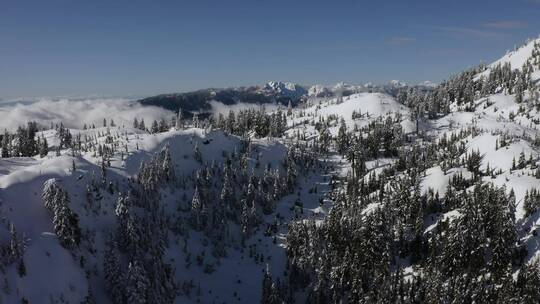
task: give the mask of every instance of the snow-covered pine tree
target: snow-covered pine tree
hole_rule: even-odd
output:
[[[191,209],[192,223],[195,229],[198,230],[202,230],[206,225],[207,218],[206,220],[205,216],[206,205],[202,200],[197,186],[195,188],[191,203]]]
[[[73,248],[79,245],[81,236],[78,217],[69,207],[69,195],[63,188],[56,196],[57,199],[54,206],[53,213],[54,213],[53,222],[55,232],[63,246],[69,248]]]
[[[53,178],[46,181],[44,184],[42,195],[42,199],[44,203],[45,208],[52,211],[56,208],[57,203],[58,202],[56,201],[61,199],[60,192],[62,192],[62,190],[58,184],[57,180]]]
[[[120,193],[116,205],[115,212],[117,220],[117,226],[116,241],[121,249],[126,250],[129,248],[129,242],[130,244],[129,236],[128,227],[131,215],[130,210],[131,201],[129,197]]]
[[[347,132],[347,127],[346,127],[344,119],[342,118],[340,122],[340,128],[339,126],[338,134],[336,140],[337,151],[341,154],[345,154],[345,153],[349,146],[349,144]]]
[[[154,134],[159,133],[160,129],[159,131],[159,125],[157,120],[154,120],[152,123],[150,130],[151,133]]]
[[[40,157],[44,157],[47,156],[48,152],[48,143],[46,138],[42,135],[40,142],[39,149],[39,153]]]
[[[176,116],[175,123],[175,128],[176,130],[180,130],[183,129],[183,123],[182,110],[180,107]]]
[[[200,163],[202,163],[202,154],[199,148],[198,143],[199,142],[195,142],[194,149],[194,159]]]
[[[121,268],[119,255],[112,241],[110,240],[104,253],[103,266],[105,285],[107,292],[113,303],[118,304],[124,303],[124,295],[123,291],[125,290],[124,281],[124,276]]]
[[[230,172],[230,168],[226,165],[224,172],[221,192],[220,197],[221,203],[223,207],[229,214],[233,218],[237,219],[236,215],[237,211],[240,211],[237,204],[236,199],[234,188]]]
[[[145,272],[141,265],[137,261],[133,261],[129,264],[126,279],[126,288],[125,290],[127,303],[134,304],[144,304],[148,303],[148,297],[149,282]]]

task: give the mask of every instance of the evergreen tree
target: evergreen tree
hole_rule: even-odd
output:
[[[125,195],[119,194],[119,196],[116,205],[115,212],[117,219],[118,226],[117,230],[116,239],[121,249],[127,249],[130,243],[129,236],[129,229],[128,227],[130,223],[131,219],[130,209],[131,201],[129,197]]]
[[[195,229],[200,230],[202,230],[206,225],[206,217],[207,213],[206,210],[206,206],[202,200],[198,189],[196,186],[191,203],[191,207],[192,221]]]
[[[517,299],[522,303],[540,303],[540,289],[537,287],[540,286],[540,279],[539,266],[538,261],[534,261],[529,264],[524,264],[519,271],[516,283]]]
[[[104,263],[103,267],[104,271],[105,285],[107,291],[112,300],[113,303],[124,303],[124,294],[123,296],[124,285],[123,287],[124,281],[123,274],[121,268],[119,256],[111,242],[104,253],[103,263]]]
[[[2,137],[1,146],[1,157],[4,158],[10,157],[11,154],[10,149],[11,151],[10,135],[6,129]]]
[[[148,303],[148,299],[147,297],[149,289],[149,283],[146,274],[144,270],[137,261],[134,261],[129,264],[127,273],[126,278],[126,295],[127,303],[140,304]]]
[[[521,152],[519,156],[518,163],[518,169],[523,169],[525,168],[527,164],[525,156],[524,151],[521,151]]]
[[[344,119],[342,117],[340,124],[336,141],[337,143],[337,151],[341,154],[345,154],[349,146],[347,131],[347,127],[346,127]]]
[[[39,149],[39,153],[40,157],[44,157],[47,156],[48,152],[48,144],[47,140],[43,135],[42,138],[40,142]]]
[[[194,159],[200,163],[202,163],[202,154],[199,148],[198,143],[199,142],[195,142],[194,149]]]
[[[229,172],[230,169],[226,169],[223,178],[223,183],[220,198],[222,205],[230,214],[232,217],[237,208],[235,195],[234,190]]]
[[[146,126],[144,121],[144,117],[143,119],[142,117],[139,123],[139,129],[144,130],[142,131],[146,131]]]
[[[74,213],[71,210],[68,206],[69,198],[67,192],[61,192],[63,193],[61,201],[57,202],[57,205],[54,211],[53,225],[56,233],[62,245],[68,248],[73,248],[80,243],[81,232],[78,223],[78,216]]]
[[[178,111],[175,121],[175,128],[176,130],[180,130],[183,128],[182,111],[182,110],[181,107]]]
[[[154,134],[158,133],[160,131],[159,126],[157,120],[154,120],[152,123],[150,132]]]

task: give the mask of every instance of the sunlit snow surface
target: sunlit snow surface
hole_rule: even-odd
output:
[[[23,296],[33,303],[60,299],[61,295],[66,302],[79,303],[87,295],[89,282],[98,303],[107,303],[102,278],[102,263],[105,235],[115,224],[114,198],[105,193],[101,210],[96,214],[84,210],[86,187],[93,175],[99,176],[101,159],[89,152],[73,158],[69,150],[64,150],[58,158],[53,151],[46,157],[35,157],[0,159],[0,201],[1,215],[14,223],[18,231],[28,239],[28,246],[24,258],[27,269],[26,277],[19,277],[15,265],[8,267],[5,276],[11,287],[11,294],[1,294],[2,303],[18,303]],[[45,126],[62,121],[70,128],[73,135],[96,137],[98,142],[104,142],[106,132],[112,134],[119,146],[128,148],[123,159],[117,154],[111,161],[108,178],[121,183],[136,174],[141,161],[148,159],[165,145],[169,145],[176,174],[190,174],[201,165],[192,156],[196,144],[205,162],[223,163],[225,152],[232,153],[240,149],[240,139],[220,132],[193,128],[180,131],[173,130],[153,135],[131,127],[133,118],[144,117],[148,125],[154,119],[170,119],[173,113],[157,108],[141,107],[126,100],[102,100],[92,104],[87,101],[57,101],[46,100],[26,104],[0,106],[0,129],[6,128],[15,129],[21,121],[36,120]],[[480,133],[462,140],[467,150],[461,157],[478,150],[483,156],[482,169],[488,167],[503,172],[494,177],[484,176],[482,180],[514,191],[517,203],[516,216],[522,239],[529,251],[529,259],[540,254],[540,239],[532,234],[539,224],[540,212],[524,219],[523,199],[527,190],[540,187],[539,181],[530,169],[512,170],[512,163],[523,152],[527,158],[538,159],[538,150],[526,138],[519,138],[496,150],[496,144],[504,134],[519,137],[525,135],[535,138],[538,132],[534,119],[540,119],[540,114],[532,106],[526,109],[526,115],[518,113],[519,105],[515,103],[513,95],[497,94],[475,101],[476,109],[472,112],[459,111],[456,105],[452,105],[452,113],[437,119],[420,121],[420,130],[434,140],[456,133],[462,128],[475,127]],[[315,172],[302,178],[297,193],[285,197],[278,203],[276,213],[269,216],[268,221],[277,213],[284,216],[285,225],[280,226],[276,245],[260,231],[248,241],[248,246],[256,243],[264,255],[271,258],[263,263],[255,263],[245,250],[234,248],[228,249],[228,256],[220,260],[215,272],[208,274],[194,264],[186,270],[182,243],[173,238],[166,252],[167,262],[173,264],[177,281],[194,279],[194,284],[201,284],[202,294],[200,298],[203,303],[256,303],[260,301],[262,275],[267,263],[276,278],[282,276],[285,258],[284,241],[286,222],[314,217],[320,224],[331,207],[330,201],[319,206],[319,196],[328,191],[330,176],[345,176],[350,166],[343,158],[334,154],[326,160],[329,169],[325,172]],[[357,93],[341,99],[320,97],[310,98],[306,104],[294,109],[292,116],[288,116],[288,128],[285,139],[253,139],[254,152],[249,160],[250,169],[261,171],[268,163],[274,168],[280,168],[289,138],[297,132],[306,133],[306,141],[319,135],[312,124],[322,117],[342,117],[348,128],[362,127],[383,116],[399,114],[404,133],[413,132],[416,128],[407,107],[398,103],[390,96],[380,93]],[[52,231],[52,215],[44,208],[41,198],[43,183],[50,178],[56,178],[71,195],[70,207],[79,215],[81,228],[95,231],[96,256],[85,254],[87,264],[93,271],[88,282],[84,269],[69,251],[60,246]],[[439,164],[426,170],[420,185],[422,193],[433,191],[444,197],[450,179],[458,173],[467,178],[473,174],[463,167],[453,168],[444,171]],[[497,62],[511,62],[513,68],[519,68],[532,52],[531,43],[515,52],[511,52]],[[455,210],[442,214],[434,214],[425,221],[425,234],[434,229],[440,221],[458,219],[460,211]],[[180,190],[169,190],[162,191],[162,203],[171,210],[175,209],[181,196]],[[377,174],[397,160],[389,158],[367,162],[366,167]],[[226,106],[217,102],[211,102],[213,112],[225,114],[230,110],[246,109],[255,106],[244,104]],[[304,203],[303,216],[293,220],[290,210],[299,193]],[[203,236],[194,231],[188,245],[193,253],[202,250]],[[47,139],[50,147],[58,146],[59,141],[55,131],[45,130],[37,133]],[[378,203],[367,204],[361,215],[367,215],[379,207]],[[198,297],[179,296],[176,303],[196,302]],[[116,127],[102,127],[103,118],[115,120]],[[332,134],[336,135],[340,124],[336,123],[329,127]],[[95,129],[81,130],[84,123],[97,125]],[[311,93],[324,93],[324,87],[312,87]],[[278,105],[267,105],[266,111],[277,111]],[[255,168],[255,157],[258,153],[262,166]],[[0,237],[7,239],[7,231],[5,227],[0,230]],[[352,112],[366,114],[360,118],[353,119]],[[540,78],[540,71],[532,74],[534,82]],[[318,194],[308,191],[315,185],[318,189]],[[190,198],[193,190],[189,188],[185,193]],[[70,171],[74,161],[76,172]],[[80,248],[85,253],[90,248]]]

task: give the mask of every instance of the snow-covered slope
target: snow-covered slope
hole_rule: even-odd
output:
[[[32,302],[78,303],[91,299],[98,303],[112,303],[105,266],[111,244],[121,243],[122,220],[148,211],[148,218],[160,218],[156,225],[143,227],[148,231],[164,229],[164,237],[157,232],[147,241],[162,250],[163,273],[170,275],[175,285],[172,300],[163,302],[188,303],[260,303],[265,288],[291,295],[297,302],[310,302],[314,285],[309,285],[327,274],[319,271],[334,266],[332,276],[339,275],[341,257],[347,267],[365,259],[359,252],[367,246],[374,246],[376,263],[388,257],[388,273],[403,269],[405,278],[424,275],[424,263],[432,263],[426,256],[409,254],[420,244],[442,246],[452,224],[472,223],[458,221],[472,210],[474,216],[484,216],[468,206],[481,184],[501,187],[505,203],[503,221],[509,219],[516,237],[510,251],[526,249],[521,261],[504,264],[514,277],[520,271],[515,263],[528,263],[540,254],[540,238],[535,231],[540,224],[540,206],[531,212],[525,204],[528,194],[540,189],[538,126],[540,122],[540,109],[531,86],[524,92],[522,103],[517,103],[515,90],[498,89],[492,94],[472,90],[470,101],[448,100],[448,111],[426,115],[435,97],[400,103],[391,94],[411,90],[406,83],[394,81],[384,86],[338,84],[334,86],[315,85],[308,90],[292,83],[274,82],[253,89],[215,90],[165,97],[186,102],[197,112],[200,105],[189,102],[203,98],[208,112],[227,114],[225,120],[167,118],[160,130],[129,127],[132,116],[109,113],[108,117],[122,117],[115,127],[69,128],[73,144],[67,149],[59,130],[38,130],[35,137],[48,142],[49,152],[43,156],[0,158],[0,258],[5,279],[0,281],[0,303]],[[45,206],[42,195],[45,183],[58,185],[69,194],[68,208],[77,215],[82,241],[73,249],[62,243],[58,209]],[[153,274],[134,279],[132,263],[154,261],[148,254],[154,248],[145,248],[144,255],[126,245],[119,250],[120,287],[136,282],[146,287]],[[493,63],[481,75],[487,75],[499,64],[509,63],[517,70],[532,56],[534,41]],[[125,194],[142,193],[153,196],[141,201],[153,207],[134,205],[126,212],[120,203]],[[304,267],[317,275],[303,277],[306,286],[295,286],[291,265]],[[270,105],[263,111],[244,111],[261,107],[258,103],[243,103],[238,96],[253,98],[262,94]],[[394,231],[392,235],[369,234],[377,229],[356,229],[367,223],[378,225],[385,221],[389,224],[379,231]],[[413,95],[435,93],[436,85],[425,81]],[[18,151],[21,140],[0,140],[3,148]],[[275,104],[279,97],[302,99],[293,107]],[[128,221],[130,237],[137,240],[137,225]],[[341,249],[346,253],[323,259],[327,252]],[[499,230],[495,230],[483,248],[491,247],[491,237],[500,237]],[[173,113],[152,108],[152,115]],[[327,235],[340,240],[336,246],[326,239]],[[468,229],[457,230],[457,239],[467,234]],[[18,249],[13,237],[20,239],[25,248]],[[354,248],[350,259],[349,243],[363,244]],[[398,246],[404,246],[392,256],[384,256]],[[393,244],[383,249],[377,247],[381,241]],[[340,204],[337,213],[329,213],[334,204]],[[306,263],[318,249],[321,255]],[[453,90],[466,90],[470,87],[457,85]],[[227,103],[211,98],[220,94]],[[274,282],[263,281],[271,272]],[[76,118],[71,118],[69,127],[76,126]],[[156,182],[157,189],[144,188]],[[143,290],[161,290],[165,285]],[[433,258],[447,253],[442,249]],[[11,258],[20,252],[23,257]]]
[[[532,55],[534,48],[535,43],[540,43],[540,37],[535,39],[530,40],[524,45],[514,50],[509,52],[499,59],[490,64],[489,67],[493,67],[498,65],[502,65],[506,63],[509,63],[512,69],[521,69],[523,66]]]
[[[482,76],[487,77],[494,67],[499,66],[506,64],[510,64],[511,70],[521,70],[523,66],[532,56],[535,48],[535,44],[540,43],[540,37],[526,42],[523,46],[519,47],[512,51],[507,52],[504,56],[499,59],[488,65],[486,70],[478,75],[477,80]],[[538,79],[538,77],[535,78]]]
[[[57,157],[53,151],[44,157],[32,157],[0,158],[0,203],[2,215],[17,227],[17,232],[26,239],[23,259],[26,271],[22,277],[18,272],[16,264],[9,266],[5,277],[11,293],[0,293],[1,302],[16,303],[23,298],[32,303],[40,303],[44,299],[63,300],[69,303],[81,303],[91,293],[94,300],[99,303],[108,303],[110,299],[105,293],[103,261],[107,234],[115,228],[115,203],[120,193],[101,190],[93,206],[87,202],[88,187],[101,179],[102,173],[101,157],[92,152],[84,152],[80,155],[72,156],[71,150],[65,149]],[[206,247],[207,238],[201,232],[190,232],[188,253],[183,247],[183,238],[170,237],[171,243],[165,253],[166,261],[175,268],[174,279],[179,284],[194,284],[200,286],[202,294],[195,296],[179,295],[177,303],[245,302],[256,303],[261,297],[260,286],[265,267],[280,269],[285,262],[285,253],[282,240],[275,241],[265,235],[265,230],[258,230],[253,237],[246,241],[250,249],[249,255],[243,248],[229,247],[227,257],[215,260],[209,252],[207,261],[214,260],[215,269],[210,273],[202,267],[186,265],[186,261],[191,258],[191,252],[200,254]],[[70,129],[73,135],[91,138],[100,144],[111,143],[109,138],[114,138],[114,144],[122,148],[110,160],[110,167],[106,167],[107,182],[122,190],[138,172],[142,161],[147,161],[166,146],[170,151],[175,175],[189,180],[201,166],[201,162],[195,159],[193,151],[198,150],[203,163],[223,165],[227,157],[242,150],[243,144],[240,138],[217,131],[210,132],[197,128],[151,134],[129,127],[109,127],[84,130]],[[41,196],[45,182],[53,177],[70,195],[69,207],[79,216],[79,224],[86,238],[90,236],[91,242],[84,241],[76,251],[72,252],[61,245],[56,237],[51,212],[45,208]],[[260,139],[254,138],[251,143],[252,156],[247,160],[248,172],[262,175],[267,168],[283,171],[282,163],[288,149],[278,140],[267,138]],[[323,173],[305,177],[300,183],[300,193],[305,202],[302,213],[311,217],[315,214],[326,214],[327,208],[319,205],[319,194],[310,192],[312,186],[317,184],[322,195],[329,184],[327,178]],[[179,204],[184,205],[186,194],[190,201],[194,189],[190,186],[186,189],[172,188],[161,193],[161,203],[171,215],[176,213]],[[280,234],[286,233],[286,223],[291,220],[290,206],[297,200],[296,195],[287,195],[277,204],[276,211],[263,219],[270,224],[278,213],[284,225],[279,227]],[[50,130],[39,133],[54,147],[60,142],[55,131]],[[264,263],[253,257],[253,252],[267,259]],[[54,272],[54,280],[49,276]]]
[[[310,117],[315,120],[322,118],[336,117],[338,120],[343,119],[349,128],[361,127],[376,119],[387,115],[398,114],[402,116],[402,125],[405,131],[410,133],[414,128],[413,123],[409,120],[410,113],[409,109],[405,106],[395,101],[391,96],[381,93],[359,93],[343,97],[341,102],[336,98],[325,101],[316,101],[313,105],[301,111],[305,116]],[[292,121],[293,124],[300,124],[307,119],[303,116],[295,117]],[[337,132],[337,125],[331,129],[332,134]],[[358,117],[353,117],[353,113],[358,114]]]
[[[264,91],[282,96],[288,97],[296,99],[303,96],[308,92],[302,86],[289,82],[277,82],[273,81],[265,84],[263,88]]]

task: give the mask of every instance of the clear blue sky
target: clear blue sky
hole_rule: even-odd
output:
[[[413,82],[428,80],[439,81],[471,65],[495,59],[526,39],[540,35],[540,0],[470,0],[436,1],[432,0],[358,1],[315,1],[249,0],[189,1],[51,0],[0,0],[0,97],[103,94],[108,95],[147,95],[156,93],[185,91],[201,88],[258,84],[273,80],[293,81],[304,84],[345,82],[354,83],[372,82],[380,83],[395,79]]]

